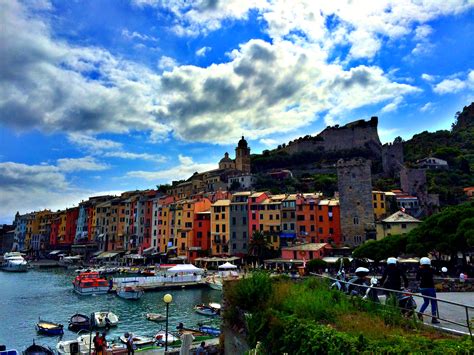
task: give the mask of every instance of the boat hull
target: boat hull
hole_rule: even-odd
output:
[[[223,285],[219,283],[209,282],[207,283],[209,287],[215,290],[217,290],[222,291],[223,289]]]
[[[74,286],[74,292],[75,292],[81,295],[103,294],[107,294],[109,290],[109,287],[102,286],[96,287],[87,287],[82,288],[77,286]]]
[[[217,311],[207,307],[195,307],[194,309],[196,313],[197,313],[201,315],[212,317],[218,316],[219,314]]]
[[[117,295],[122,298],[130,300],[136,300],[140,299],[143,296],[144,292],[142,291],[117,291]]]
[[[0,269],[4,271],[11,272],[27,272],[28,270],[28,265],[26,262],[22,263],[18,263],[6,262],[0,266]]]

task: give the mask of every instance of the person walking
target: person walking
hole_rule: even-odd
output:
[[[398,267],[397,263],[397,259],[395,257],[391,257],[387,259],[387,266],[384,271],[382,276],[381,283],[382,287],[388,289],[397,291],[401,291],[401,282],[403,278],[404,288],[408,288],[408,280],[405,273],[402,269]]]
[[[423,321],[423,313],[431,302],[431,312],[432,318],[431,322],[434,324],[440,323],[437,317],[437,306],[436,293],[433,280],[434,272],[431,266],[431,260],[427,257],[422,257],[420,260],[420,266],[417,272],[416,280],[420,282],[419,288],[422,295],[427,297],[423,297],[423,303],[418,314],[419,319]]]
[[[133,335],[126,332],[124,335],[124,336],[126,340],[126,346],[128,354],[129,355],[134,355],[134,354]]]

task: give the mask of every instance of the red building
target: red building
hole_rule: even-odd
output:
[[[60,217],[58,216],[54,216],[51,221],[50,238],[50,248],[54,248],[55,246],[59,244],[60,227],[61,221]]]
[[[341,241],[340,209],[339,200],[322,200],[318,202],[317,215],[317,241],[321,243],[332,243],[336,245],[340,245]]]
[[[153,208],[153,198],[155,195],[155,191],[149,193],[147,199],[144,203],[145,207],[145,212],[144,229],[142,249],[143,250],[150,248],[152,244],[151,237],[152,239],[152,230]]]
[[[198,257],[207,255],[207,251],[211,249],[211,223],[210,219],[211,215],[210,211],[203,211],[194,213],[194,222],[193,220],[194,230],[192,244],[189,248],[189,262],[193,263],[192,262]]]
[[[317,216],[318,196],[311,194],[298,194],[296,200],[296,230],[297,238],[306,242],[307,243],[313,243],[317,242]]]
[[[79,209],[78,207],[74,207],[66,210],[66,227],[63,244],[69,245],[73,244],[75,238],[77,225],[77,221],[79,214]]]
[[[260,206],[262,202],[270,197],[264,192],[256,192],[251,195],[248,199],[248,227],[249,229],[248,234],[249,240],[255,231],[259,230],[260,220],[260,209],[264,206]]]

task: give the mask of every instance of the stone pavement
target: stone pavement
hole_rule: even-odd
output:
[[[436,297],[440,300],[444,300],[458,303],[471,306],[468,310],[468,315],[474,327],[474,292],[439,292]],[[445,319],[459,323],[466,324],[466,312],[465,307],[456,306],[438,301],[439,315],[440,319]],[[439,327],[462,332],[468,334],[469,332],[467,328],[441,320]],[[417,298],[417,303],[419,308],[423,302],[421,298]],[[424,317],[427,324],[431,324],[429,317]],[[425,312],[430,312],[430,306],[429,306]]]

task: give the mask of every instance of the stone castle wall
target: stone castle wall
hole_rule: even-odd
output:
[[[351,246],[356,246],[366,241],[367,237],[371,238],[375,228],[372,200],[371,161],[359,158],[345,161],[340,159],[337,164],[338,187],[339,193],[341,229],[344,243]]]
[[[404,162],[404,157],[403,142],[393,142],[395,143],[390,143],[382,145],[382,163],[384,175],[387,177],[395,177],[399,175],[402,166]]]

